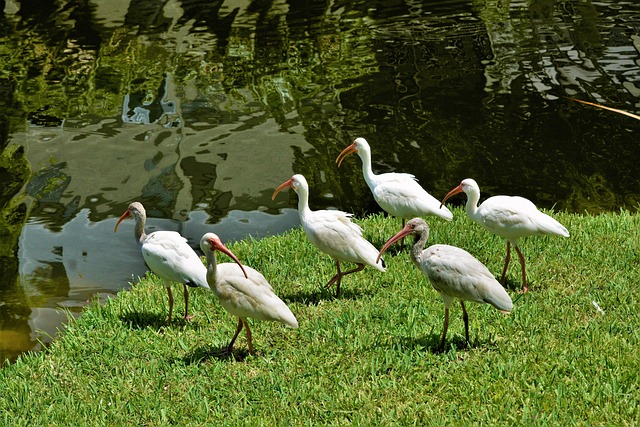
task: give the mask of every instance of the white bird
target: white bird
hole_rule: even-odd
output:
[[[312,211],[308,205],[309,191],[308,184],[304,176],[297,174],[279,186],[272,195],[272,201],[283,188],[290,187],[298,194],[298,213],[307,238],[320,250],[333,258],[336,264],[337,272],[326,285],[327,288],[336,283],[336,297],[340,292],[340,284],[343,276],[363,270],[367,264],[383,272],[385,271],[384,260],[376,260],[378,251],[372,244],[362,237],[362,229],[350,220],[351,214],[336,210],[324,210]],[[355,263],[357,268],[344,272],[340,269],[340,261]]]
[[[133,216],[135,220],[134,235],[141,247],[142,254],[146,263],[150,270],[162,279],[167,290],[169,301],[169,313],[167,322],[171,323],[174,300],[171,289],[171,282],[183,283],[185,304],[185,320],[190,320],[193,316],[188,316],[188,303],[189,297],[187,286],[210,289],[206,279],[206,268],[199,257],[189,245],[186,239],[176,232],[172,231],[157,231],[147,235],[144,229],[146,221],[146,212],[142,204],[138,202],[133,202],[117,221],[114,232],[116,232],[120,223],[128,217]]]
[[[357,153],[362,161],[362,169],[365,180],[372,193],[374,198],[381,208],[391,215],[401,218],[403,228],[407,219],[417,216],[433,215],[449,221],[454,217],[448,208],[442,206],[439,201],[424,190],[418,183],[413,174],[403,173],[386,173],[377,175],[373,173],[371,163],[371,148],[365,139],[360,137],[355,139],[353,143],[343,150],[336,159],[339,168],[344,159],[352,153]]]
[[[285,303],[275,294],[271,286],[262,274],[254,269],[247,266],[243,266],[235,255],[225,247],[218,236],[213,233],[205,233],[200,242],[200,246],[207,259],[207,280],[211,288],[225,310],[240,319],[235,333],[225,352],[230,353],[237,337],[244,325],[248,343],[249,353],[253,354],[252,335],[247,318],[269,321],[278,321],[292,328],[298,328],[298,321]],[[236,263],[227,263],[217,264],[215,250],[221,251],[233,259]]]
[[[453,195],[463,192],[467,195],[466,212],[471,219],[489,231],[507,240],[507,253],[501,279],[503,283],[510,260],[511,245],[513,244],[518,255],[522,269],[523,294],[528,291],[526,279],[525,259],[518,245],[518,240],[523,237],[535,235],[555,235],[565,237],[570,237],[568,230],[556,220],[538,210],[532,202],[525,198],[517,196],[494,196],[487,199],[479,206],[477,205],[480,198],[480,189],[475,180],[469,178],[462,181],[460,185],[451,190],[442,201],[442,205]]]
[[[455,298],[460,299],[465,327],[465,339],[469,344],[469,337],[468,316],[464,301],[471,301],[481,303],[487,303],[506,314],[511,312],[513,308],[512,300],[504,289],[487,268],[478,260],[466,251],[457,247],[440,244],[433,245],[424,250],[429,234],[429,228],[426,222],[420,218],[410,219],[402,230],[388,240],[380,251],[380,256],[393,244],[410,234],[414,234],[414,242],[410,254],[412,261],[428,278],[432,285],[439,293],[444,303],[445,309],[445,316],[441,341],[439,349],[443,350],[448,327],[449,309]]]

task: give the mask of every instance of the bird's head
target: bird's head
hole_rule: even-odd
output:
[[[380,259],[383,253],[393,244],[409,235],[422,235],[426,232],[428,237],[429,228],[428,225],[422,218],[413,218],[406,223],[405,227],[396,234],[387,240],[387,241],[383,246],[378,255],[376,262]]]
[[[146,212],[142,204],[138,202],[132,202],[128,207],[128,208],[121,216],[118,220],[116,224],[114,229],[114,233],[116,232],[119,225],[122,221],[132,216],[136,219],[141,218],[146,218]]]
[[[466,178],[468,179],[464,179],[461,183],[460,186],[462,190],[465,194],[469,194],[470,192],[479,191],[479,187],[477,183],[474,179],[470,178]]]
[[[277,187],[272,196],[272,200],[274,200],[278,193],[285,188],[291,188],[297,193],[302,190],[308,189],[308,184],[304,176],[300,174],[292,175],[292,178],[286,181]]]
[[[370,148],[368,142],[364,138],[360,137],[355,139],[353,143],[347,147],[340,153],[336,159],[336,164],[337,162],[339,167],[344,159],[350,155],[354,153],[360,155],[370,152]]]
[[[200,245],[201,250],[206,254],[212,253],[217,250],[224,253],[234,260],[238,264],[242,270],[245,278],[249,278],[243,266],[239,260],[221,241],[219,237],[215,234],[210,232],[211,233],[207,233],[201,238]]]
[[[460,184],[449,192],[444,198],[441,203],[440,207],[442,207],[447,200],[452,196],[463,192],[468,195],[475,192],[479,192],[479,187],[475,180],[471,178],[468,178],[463,180]]]

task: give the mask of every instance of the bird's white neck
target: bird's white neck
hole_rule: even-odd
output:
[[[478,209],[478,203],[480,198],[480,194],[479,190],[474,189],[466,193],[467,197],[467,201],[465,207],[466,212],[469,217],[473,220],[477,221]]]
[[[372,168],[371,153],[367,151],[363,151],[362,153],[358,153],[362,161],[362,168],[364,179],[369,187],[373,192],[375,177],[377,176],[373,173]]]
[[[300,187],[297,192],[298,196],[298,209],[299,215],[301,219],[307,216],[311,212],[308,201],[309,201],[309,192],[308,188]]]

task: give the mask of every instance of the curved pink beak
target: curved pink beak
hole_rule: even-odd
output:
[[[356,153],[357,153],[357,148],[355,142],[347,147],[340,153],[336,159],[336,163],[338,163],[339,168],[343,160],[351,154]]]
[[[378,256],[375,263],[378,263],[384,252],[392,245],[398,241],[411,234],[415,231],[408,223],[405,227],[396,234],[387,240],[387,241],[383,246],[379,252]]]
[[[116,232],[118,227],[121,222],[131,216],[131,214],[129,210],[126,210],[121,216],[117,222],[114,229],[114,233]]]
[[[248,279],[248,276],[244,267],[235,255],[218,239],[211,238],[209,240],[209,244],[212,250],[212,251],[217,250],[224,253],[234,260],[238,264],[242,270],[246,278]]]
[[[462,185],[463,184],[460,184],[449,192],[444,198],[441,203],[440,208],[441,208],[448,199],[452,196],[459,193],[463,192]]]
[[[272,200],[274,200],[277,194],[283,189],[288,187],[293,188],[293,179],[289,179],[289,180],[283,183],[279,186],[277,187],[272,196]]]

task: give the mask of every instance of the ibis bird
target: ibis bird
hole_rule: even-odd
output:
[[[401,218],[403,228],[407,219],[417,216],[431,215],[450,221],[454,215],[435,198],[422,188],[412,174],[402,173],[395,173],[373,174],[371,160],[371,150],[367,141],[361,137],[355,139],[353,143],[343,150],[336,159],[339,168],[344,159],[352,153],[357,153],[361,159],[364,178],[372,193],[374,198],[381,208],[389,214]]]
[[[278,321],[292,328],[298,328],[297,320],[289,308],[274,292],[271,286],[260,272],[247,266],[243,266],[235,255],[224,245],[215,233],[207,233],[201,238],[200,246],[206,257],[207,263],[206,277],[209,285],[225,310],[239,319],[236,331],[225,352],[231,353],[235,341],[244,326],[250,354],[253,354],[252,335],[247,318],[269,321]],[[217,264],[215,252],[216,250],[226,254],[233,259],[235,263],[227,263]]]
[[[506,272],[510,261],[511,245],[513,245],[519,257],[522,270],[522,293],[528,292],[526,276],[525,259],[518,245],[518,240],[523,237],[535,235],[553,235],[565,237],[570,237],[568,230],[560,223],[548,215],[538,210],[532,202],[525,198],[517,196],[494,196],[487,199],[479,207],[480,188],[474,179],[466,178],[443,198],[442,205],[453,195],[463,192],[468,196],[465,209],[468,216],[487,230],[507,240],[507,252],[504,266],[500,282],[504,283]]]
[[[438,291],[444,303],[445,309],[445,315],[442,336],[439,349],[444,349],[449,319],[449,309],[454,299],[459,299],[462,309],[465,328],[465,339],[469,344],[469,335],[468,316],[464,301],[471,301],[481,303],[487,303],[506,314],[511,312],[513,308],[512,300],[502,286],[482,263],[465,250],[454,246],[437,244],[424,249],[429,235],[429,228],[426,222],[420,218],[413,218],[407,222],[405,227],[386,242],[380,251],[380,256],[394,243],[409,235],[414,235],[414,242],[410,254],[411,260],[429,280],[434,288]]]
[[[141,247],[143,257],[150,270],[162,279],[167,290],[169,301],[169,313],[167,322],[171,324],[174,300],[171,289],[171,282],[177,282],[182,283],[184,288],[185,310],[184,319],[188,321],[193,317],[188,315],[188,307],[189,295],[187,286],[210,289],[206,279],[207,270],[200,258],[179,233],[172,231],[156,231],[147,235],[144,229],[146,221],[146,212],[142,204],[138,202],[133,202],[117,221],[114,232],[116,232],[120,223],[131,216],[135,219],[134,235]]]
[[[276,188],[272,196],[272,201],[282,189],[290,187],[298,194],[298,211],[301,223],[308,239],[320,250],[333,258],[338,272],[332,277],[326,285],[327,289],[335,283],[336,287],[336,296],[339,296],[342,277],[363,270],[367,264],[383,272],[385,272],[385,265],[383,260],[376,260],[378,251],[370,242],[363,238],[361,228],[350,220],[351,214],[336,210],[322,210],[312,211],[309,207],[308,201],[309,197],[309,189],[307,181],[303,175],[297,174]],[[354,269],[344,272],[340,268],[340,262],[351,262],[358,266]]]

